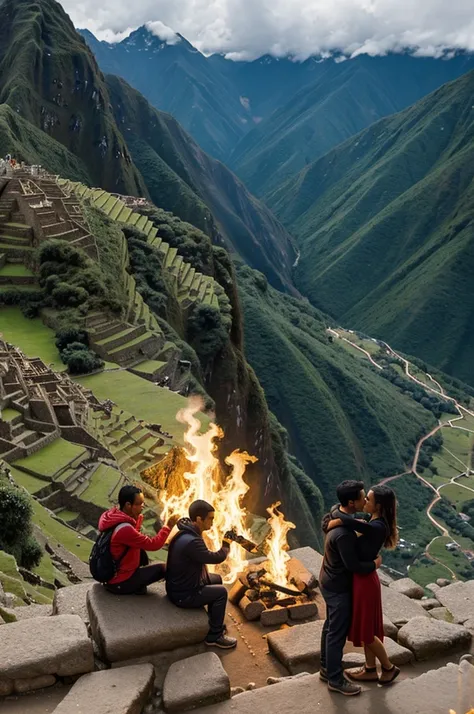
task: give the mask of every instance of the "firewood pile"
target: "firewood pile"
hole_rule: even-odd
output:
[[[283,624],[289,621],[307,620],[317,618],[318,610],[315,600],[317,584],[316,578],[311,574],[299,560],[292,558],[287,562],[287,583],[281,584],[272,582],[271,577],[268,572],[268,563],[250,564],[244,572],[240,573],[229,593],[229,601],[238,606],[246,619],[252,621],[260,620],[262,626],[271,626]]]

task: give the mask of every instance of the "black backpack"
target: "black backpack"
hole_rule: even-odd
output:
[[[97,581],[101,583],[107,583],[116,575],[121,562],[129,549],[127,545],[118,560],[113,558],[110,550],[111,539],[116,527],[116,526],[100,533],[93,546],[89,560],[89,567],[92,577]]]

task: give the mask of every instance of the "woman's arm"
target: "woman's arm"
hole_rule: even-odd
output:
[[[337,517],[330,519],[328,526],[328,530],[339,526],[343,526],[349,529],[365,535],[369,535],[373,534],[374,530],[373,522],[368,522],[356,519],[344,513],[338,509],[337,509],[330,514]]]

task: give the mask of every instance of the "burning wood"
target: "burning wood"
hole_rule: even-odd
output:
[[[317,614],[317,608],[314,602],[317,581],[299,560],[290,558],[286,564],[285,586],[271,581],[272,566],[269,561],[257,564],[249,564],[248,569],[240,573],[237,580],[229,594],[230,601],[234,604],[238,604],[245,617],[250,620],[262,619],[265,624],[275,624],[286,621],[293,614],[292,619],[298,619],[298,605],[305,606],[311,603],[312,607],[306,609],[304,617],[310,617]],[[262,613],[273,609],[278,610],[273,619],[267,615],[263,618]],[[283,609],[286,614],[281,613]]]

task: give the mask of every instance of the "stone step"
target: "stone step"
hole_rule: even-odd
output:
[[[71,714],[72,712],[98,714],[140,714],[153,692],[154,674],[153,664],[145,663],[112,670],[106,670],[95,672],[82,676],[75,684],[59,705],[54,709],[53,714]]]
[[[149,333],[145,333],[139,337],[112,350],[108,353],[111,359],[115,361],[124,359],[129,360],[140,355],[142,361],[151,357],[153,343],[156,343],[156,352],[159,348],[159,339]]]
[[[230,699],[230,680],[216,652],[206,652],[179,661],[172,664],[166,675],[163,686],[163,702],[165,711],[170,714],[182,712],[194,709],[198,706],[205,706]]]
[[[116,333],[113,335],[94,343],[97,346],[104,352],[111,353],[117,348],[128,343],[145,334],[147,332],[145,325],[140,325],[136,326],[129,326],[121,332]]]
[[[13,442],[17,445],[29,446],[35,442],[40,438],[43,438],[43,435],[38,434],[35,432],[24,428],[24,430],[15,437],[13,438]]]
[[[92,328],[91,331],[93,334],[93,338],[95,342],[99,342],[120,332],[128,328],[129,324],[117,321],[110,322],[110,320],[105,321],[100,323]]]
[[[28,238],[19,236],[11,235],[0,233],[0,240],[3,244],[20,245],[26,245],[26,246],[30,245],[30,241]]]
[[[12,236],[17,236],[26,238],[30,238],[33,232],[30,226],[23,224],[12,222],[3,223],[0,227],[0,232]]]

